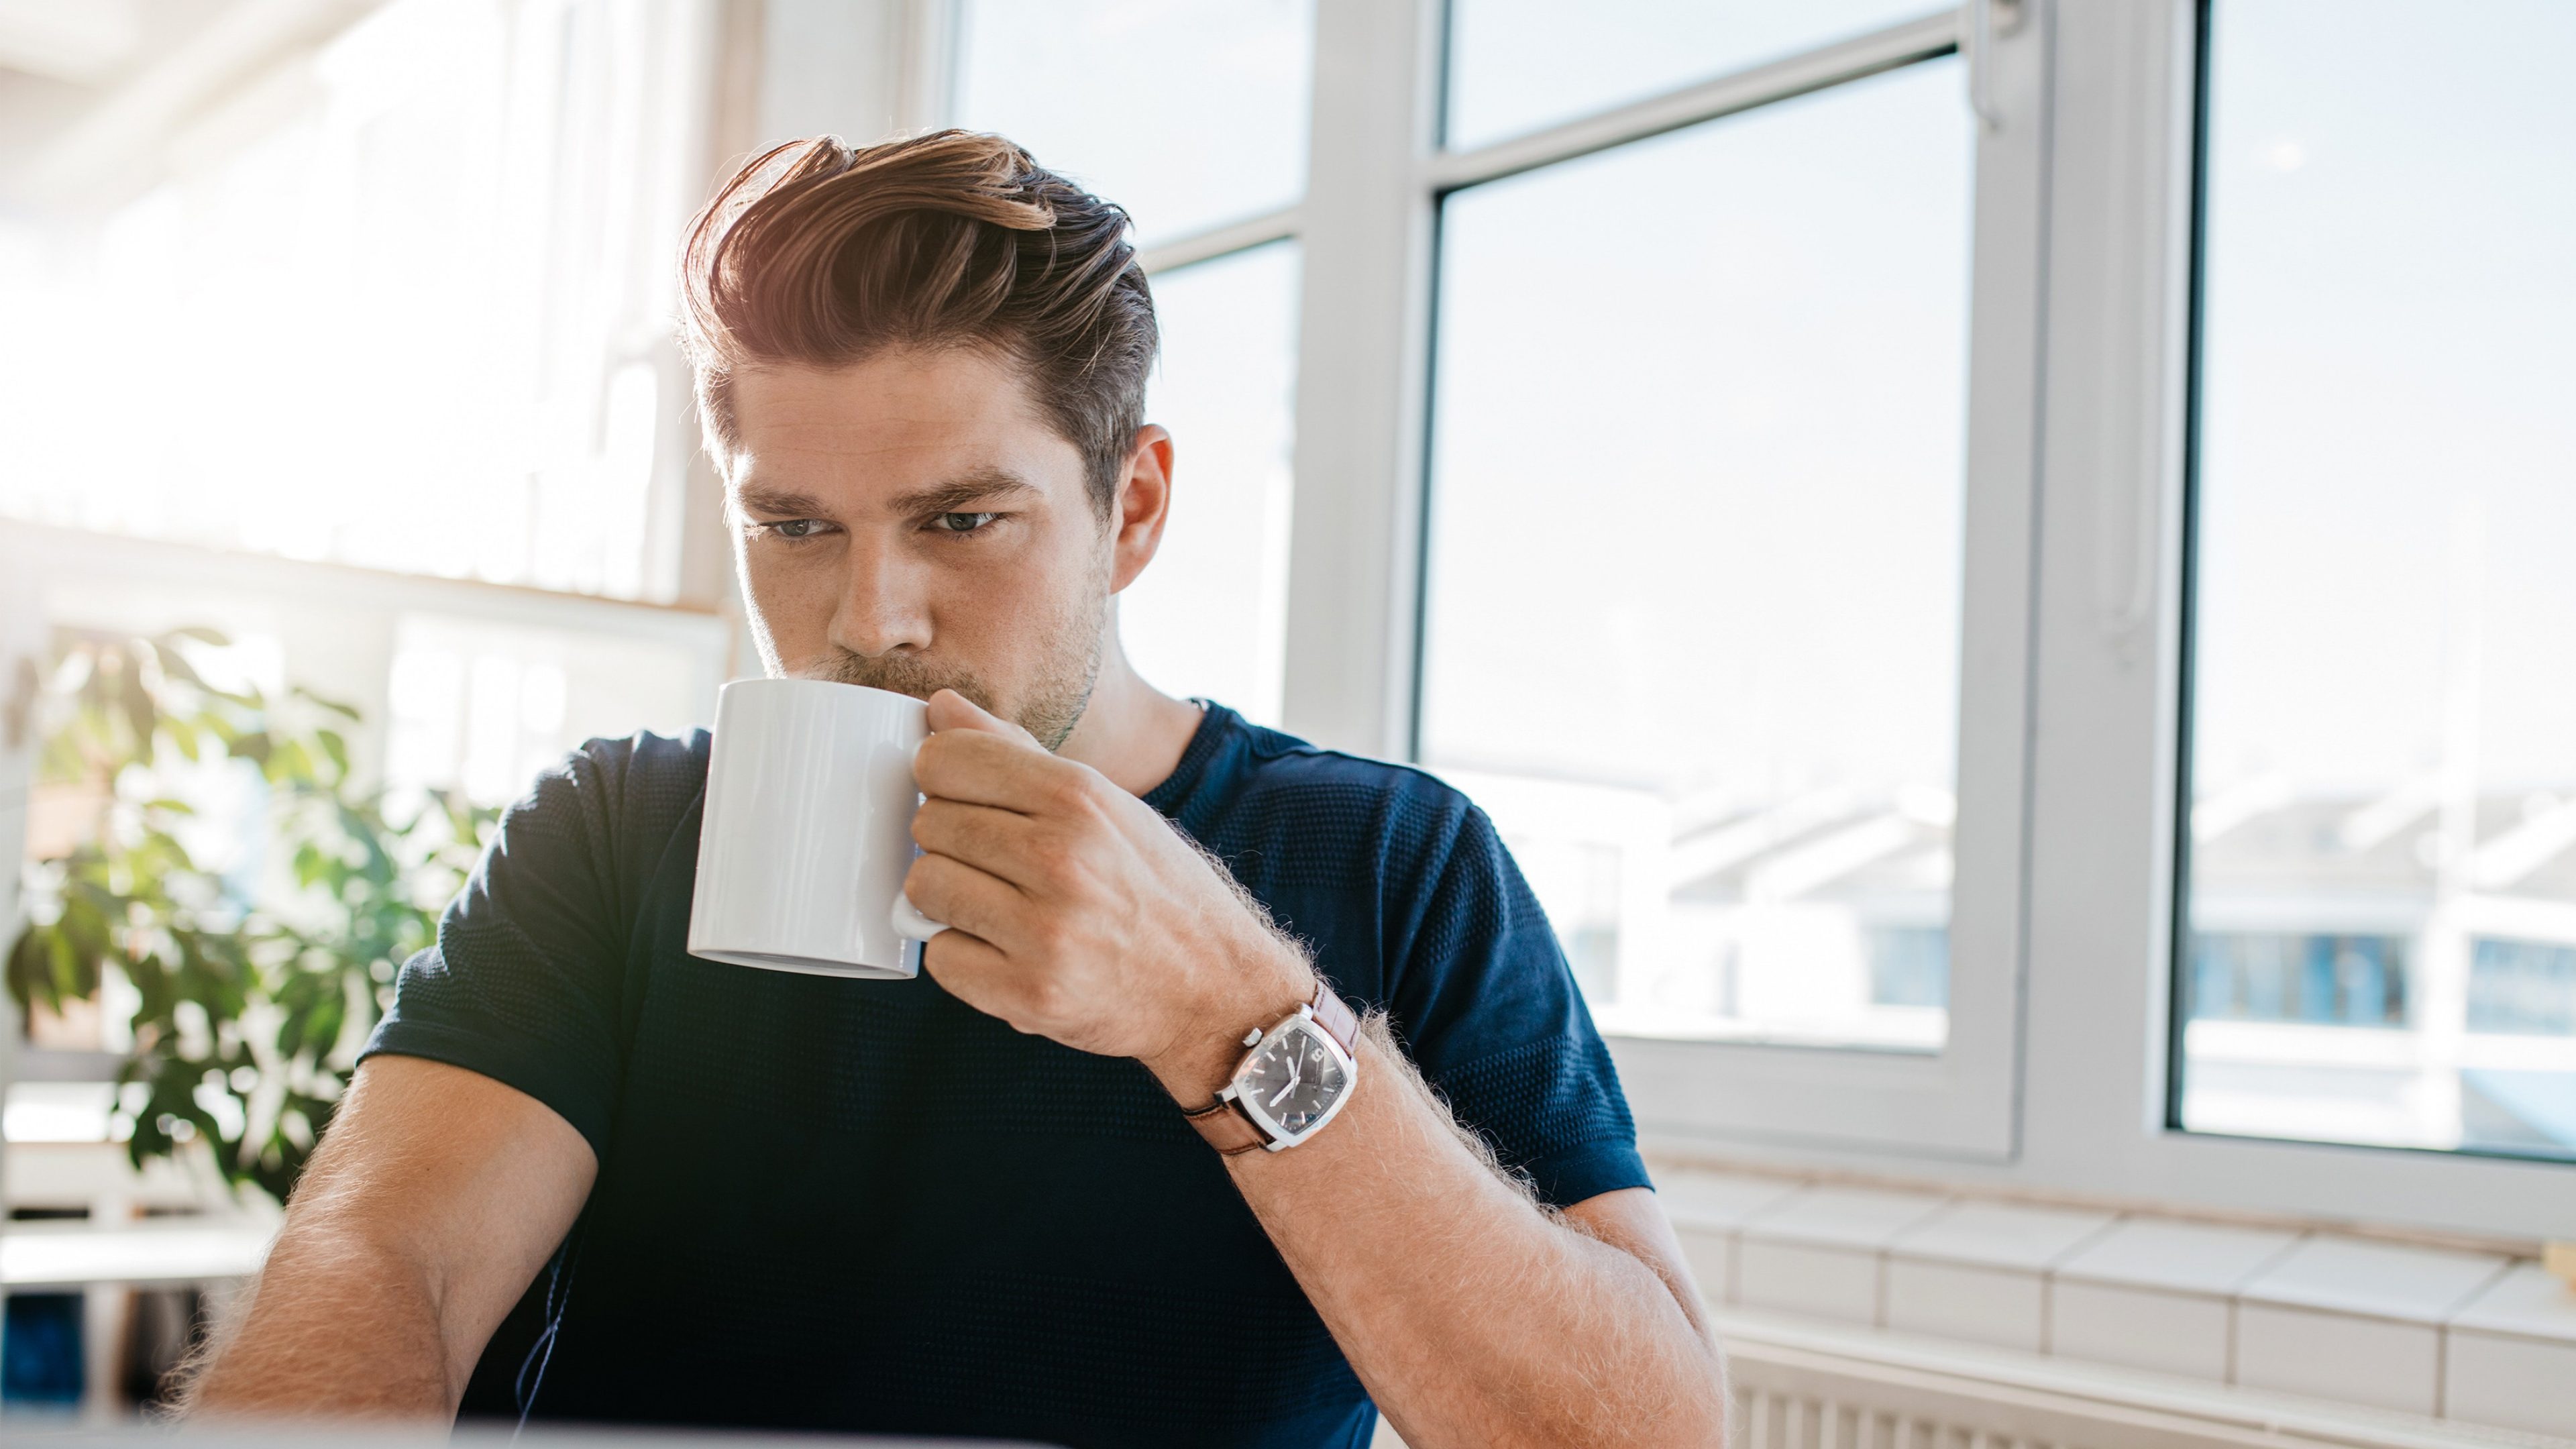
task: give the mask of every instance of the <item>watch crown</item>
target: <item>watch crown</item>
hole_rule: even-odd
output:
[[[1254,1027],[1242,1040],[1242,1045],[1248,1048],[1255,1046],[1262,1040],[1264,1033],[1262,1028]]]

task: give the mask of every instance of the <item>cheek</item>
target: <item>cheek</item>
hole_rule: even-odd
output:
[[[752,622],[789,660],[802,656],[827,635],[838,594],[836,568],[817,568],[812,560],[779,557],[777,551],[749,543],[736,544],[737,569]]]
[[[1093,595],[1104,592],[1105,542],[1086,529],[1034,528],[991,547],[956,548],[956,556],[936,571],[934,606],[942,629],[972,630],[998,636],[1038,631],[1043,625],[1081,612]]]

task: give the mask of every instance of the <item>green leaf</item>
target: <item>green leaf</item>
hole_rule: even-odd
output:
[[[154,657],[165,675],[200,691],[207,689],[205,683],[193,665],[175,645],[176,635],[165,635],[150,644]]]
[[[6,963],[6,985],[9,996],[23,1012],[40,1002],[50,1006],[59,1006],[53,985],[51,933],[31,923],[14,939]]]
[[[394,821],[381,796],[352,790],[346,722],[360,718],[353,707],[296,687],[274,700],[253,687],[236,693],[208,688],[190,651],[226,642],[212,630],[180,630],[146,640],[69,629],[56,634],[55,699],[38,755],[47,781],[123,781],[114,830],[32,877],[36,917],[8,946],[6,988],[24,1004],[94,995],[110,962],[131,982],[133,1052],[120,1075],[140,1096],[118,1112],[130,1130],[129,1154],[140,1164],[202,1137],[229,1180],[282,1196],[292,1188],[346,1084],[347,1066],[332,1059],[344,1037],[377,1021],[391,990],[374,975],[435,941],[437,907],[455,895],[498,816],[451,792]],[[263,858],[288,863],[293,902],[241,898],[239,885],[201,869],[173,828],[200,808],[219,827],[236,818],[178,787],[165,794],[151,785],[154,751],[165,747],[180,758],[240,758],[259,768],[269,786],[254,814],[239,819]],[[248,1103],[233,1083],[283,1059],[293,1082],[276,1117],[224,1136],[220,1119]]]
[[[354,705],[317,694],[299,685],[290,690],[293,696],[353,722],[361,720],[361,713]]]
[[[138,744],[138,752],[142,757],[138,762],[147,764],[150,744],[158,729],[159,713],[158,705],[141,677],[141,673],[130,661],[120,675],[119,704]]]

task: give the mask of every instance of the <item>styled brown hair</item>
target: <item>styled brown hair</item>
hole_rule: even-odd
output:
[[[696,218],[683,253],[684,341],[695,370],[701,417],[712,442],[728,451],[738,443],[730,386],[737,370],[766,364],[849,365],[890,346],[987,348],[1018,364],[1054,427],[1081,452],[1094,505],[1106,517],[1142,416],[1145,386],[1159,340],[1149,289],[1127,238],[1127,213],[1038,165],[1022,148],[996,135],[949,130],[854,149],[831,135],[779,145],[743,166]]]

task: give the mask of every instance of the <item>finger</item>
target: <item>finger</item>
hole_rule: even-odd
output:
[[[917,811],[912,824],[912,837],[924,851],[953,858],[1004,880],[1023,891],[1033,893],[1042,881],[1047,853],[1033,818],[1013,811],[934,796]]]
[[[942,924],[994,943],[1016,939],[1017,908],[1023,899],[1015,887],[995,876],[945,855],[925,854],[914,861],[905,878],[904,894],[921,913]]]
[[[1084,767],[997,734],[961,729],[932,734],[914,755],[914,779],[924,795],[1030,814],[1054,814],[1078,809],[1084,802],[1091,772]]]
[[[931,731],[968,730],[994,734],[1037,747],[1036,739],[1016,723],[1002,719],[954,689],[941,689],[928,700],[928,724]]]
[[[977,1010],[1004,1020],[1019,1031],[1028,1032],[1033,1028],[1018,1025],[997,1009],[1010,1000],[1017,967],[1002,952],[987,942],[956,929],[943,933],[925,946],[921,965],[948,993]]]

